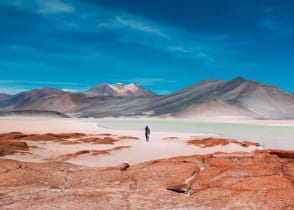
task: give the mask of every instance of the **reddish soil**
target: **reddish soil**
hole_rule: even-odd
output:
[[[130,146],[118,146],[112,149],[113,150],[120,150],[130,148]]]
[[[82,133],[62,133],[58,134],[47,134],[50,135],[55,136],[62,139],[68,139],[72,138],[76,139],[81,138],[86,136],[86,134]]]
[[[53,141],[58,142],[65,145],[71,145],[83,143],[102,144],[113,144],[120,140],[137,140],[137,137],[127,136],[118,136],[117,138],[111,137],[111,134],[105,134],[89,135],[81,133],[67,133],[55,134],[51,133],[43,134],[25,134],[18,132],[13,132],[9,133],[4,133],[0,134],[0,156],[15,153],[12,151],[18,151],[27,150],[28,148],[25,141]],[[97,136],[103,136],[101,137],[95,137]]]
[[[121,150],[124,149],[129,148],[129,146],[119,146],[114,148],[106,150],[82,150],[72,154],[68,154],[62,155],[57,158],[56,157],[56,161],[65,161],[76,158],[81,155],[87,154],[94,155],[106,155],[110,154],[111,151]]]
[[[168,137],[166,138],[162,139],[164,140],[176,140],[180,138],[177,137]]]
[[[25,141],[24,141],[19,140],[26,136],[21,133],[17,132],[11,132],[13,133],[1,134],[0,135],[0,156],[2,156],[14,154],[20,152],[25,152],[29,150],[29,147]]]
[[[20,140],[39,141],[61,141],[65,139],[74,138],[79,138],[85,136],[85,134],[74,133],[60,134],[54,134],[50,133],[44,134],[25,134],[18,132],[11,132],[13,133],[8,133],[0,134],[0,140]]]
[[[139,138],[130,136],[120,136],[119,139],[122,140],[139,140]]]
[[[209,155],[180,157],[151,161],[136,165],[130,165],[123,163],[117,167],[99,168],[92,168],[82,167],[62,162],[28,163],[10,160],[0,159],[0,209],[52,209],[56,208],[71,209],[195,209],[294,209],[294,151],[267,150],[269,151],[258,151],[254,153],[217,153]],[[87,154],[93,151],[80,151],[81,154]]]
[[[109,154],[111,150],[92,150],[90,151],[91,153],[89,154],[94,155],[108,155]]]
[[[88,154],[91,152],[88,150],[83,150],[79,151],[75,153],[71,154],[67,154],[59,156],[56,160],[59,161],[66,161],[77,157],[84,154]]]
[[[100,134],[97,135],[101,136],[112,136],[112,134],[107,133],[104,133]]]
[[[0,156],[10,155],[19,152],[28,151],[29,149],[29,148],[26,142],[19,141],[4,140],[0,140]]]
[[[219,138],[206,138],[204,139],[199,139],[189,140],[188,143],[202,148],[218,146],[223,146],[231,143],[238,144],[243,147],[254,146],[258,146],[258,144],[256,143],[245,141],[241,142],[236,140],[223,139]]]
[[[118,140],[111,137],[98,138],[96,137],[86,137],[88,138],[83,138],[78,141],[86,143],[99,144],[113,144],[118,141]]]

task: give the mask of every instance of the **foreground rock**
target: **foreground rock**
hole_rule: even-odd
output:
[[[0,159],[0,209],[7,209],[172,209],[179,208],[194,209],[294,209],[294,151],[285,151],[269,150],[267,151],[258,151],[254,153],[217,153],[210,155],[179,157],[153,161],[131,166],[123,163],[118,167],[98,168],[87,168],[58,161],[42,163],[28,163],[4,159]]]

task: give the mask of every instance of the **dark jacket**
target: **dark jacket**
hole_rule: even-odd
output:
[[[149,136],[150,134],[150,129],[147,125],[145,128],[145,135]]]

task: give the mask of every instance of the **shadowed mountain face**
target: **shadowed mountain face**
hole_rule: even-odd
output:
[[[236,104],[253,112],[264,118],[281,119],[294,118],[294,99],[293,95],[288,94],[277,88],[276,87],[264,85],[259,83],[238,78],[230,82],[228,82],[224,88],[224,93],[226,93],[221,96],[226,100]]]
[[[14,96],[3,96],[3,99],[0,98],[0,107],[4,110],[32,110],[55,111],[68,114],[72,116],[81,117],[129,116],[171,116],[175,117],[212,119],[216,118],[255,119],[294,119],[294,96],[286,93],[275,87],[269,86],[256,82],[243,79],[240,77],[230,81],[208,80],[194,85],[167,96],[158,96],[149,91],[134,84],[125,85],[121,84],[110,85],[105,83],[99,85],[83,93],[70,93],[54,89],[39,89],[21,93]]]
[[[11,95],[5,94],[0,94],[0,101],[5,100],[7,100],[10,96],[11,98]]]
[[[155,115],[169,114],[173,114],[181,111],[192,105],[211,99],[209,94],[214,92],[218,90],[218,86],[219,87],[225,83],[224,81],[212,80],[207,80],[191,86],[175,93],[167,96],[162,97],[157,100],[152,102],[146,106],[146,111],[151,111],[155,113]]]

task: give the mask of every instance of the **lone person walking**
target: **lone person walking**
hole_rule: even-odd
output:
[[[149,129],[148,124],[145,128],[145,132],[146,142],[150,141],[149,140],[150,132],[150,127]]]

